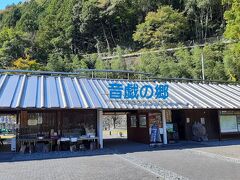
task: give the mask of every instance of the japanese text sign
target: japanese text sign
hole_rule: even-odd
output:
[[[152,98],[159,99],[166,99],[168,96],[168,85],[166,84],[162,84],[148,85],[150,84],[139,86],[139,84],[137,83],[128,83],[125,85],[121,83],[109,83],[108,89],[109,91],[109,95],[110,99],[154,99]]]

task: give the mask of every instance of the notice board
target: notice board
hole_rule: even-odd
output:
[[[222,133],[233,132],[238,132],[237,117],[236,115],[221,115],[220,118],[220,125],[221,131]]]

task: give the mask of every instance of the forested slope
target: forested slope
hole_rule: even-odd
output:
[[[70,71],[77,68],[120,69],[129,69],[150,72],[160,76],[173,77],[201,78],[201,65],[200,58],[203,51],[204,55],[207,79],[240,80],[240,45],[238,41],[240,37],[240,0],[229,0],[225,2],[220,0],[150,0],[37,0],[31,0],[24,3],[10,6],[0,12],[0,68],[5,68],[41,70]],[[229,44],[220,43],[208,44],[202,49],[199,47],[188,49],[182,49],[172,52],[164,50],[171,47],[180,47],[186,45],[186,42],[193,42],[204,43],[206,39],[211,37],[225,38],[229,40]],[[161,53],[150,53],[143,55],[130,67],[122,57],[122,54],[131,52],[142,51],[148,51],[151,49],[162,49]],[[103,53],[110,55],[115,52],[119,56],[111,61],[103,61],[99,55]]]

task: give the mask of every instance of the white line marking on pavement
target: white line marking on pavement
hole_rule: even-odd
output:
[[[166,180],[188,180],[188,178],[184,177],[173,172],[152,164],[143,162],[139,160],[128,155],[126,155],[114,154],[117,156],[132,164],[145,170],[157,176],[158,177],[162,178]]]
[[[206,152],[194,149],[188,149],[185,151],[188,151],[196,154],[203,155],[208,157],[215,158],[217,159],[226,161],[235,163],[240,164],[240,159],[234,158],[229,157],[221,155],[208,152]]]

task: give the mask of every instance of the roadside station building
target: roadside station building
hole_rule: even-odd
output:
[[[34,139],[41,135],[41,140],[48,139],[53,135],[59,138],[76,135],[77,137],[83,126],[88,137],[96,137],[99,147],[103,149],[103,125],[102,118],[105,113],[118,112],[122,112],[127,113],[127,123],[128,139],[134,141],[145,143],[150,143],[150,134],[149,129],[155,121],[161,129],[163,143],[166,144],[173,138],[170,132],[174,129],[178,132],[178,139],[183,140],[192,140],[193,136],[193,125],[197,122],[201,124],[205,127],[208,139],[240,138],[240,86],[236,84],[220,84],[212,82],[205,83],[158,81],[152,81],[109,79],[82,78],[72,75],[66,75],[62,74],[58,75],[24,74],[16,72],[14,74],[4,73],[0,74],[0,124],[5,124],[10,129],[15,129],[17,145],[19,150],[19,143],[23,139]]]

